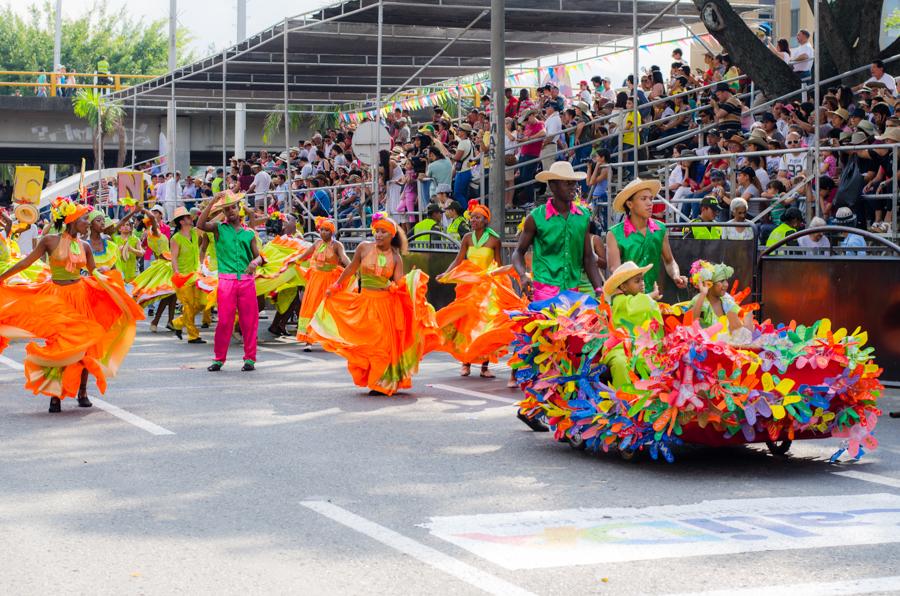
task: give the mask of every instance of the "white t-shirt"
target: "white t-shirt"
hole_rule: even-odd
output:
[[[271,184],[271,178],[265,170],[260,170],[254,177],[253,185],[255,185],[254,190],[255,193],[265,193],[269,191]]]
[[[807,168],[807,157],[805,153],[800,154],[784,154],[781,159],[779,165],[779,171],[787,171],[790,175],[791,178],[795,177],[799,174],[805,172]]]
[[[897,90],[896,82],[894,78],[885,71],[881,77],[881,78],[870,77],[865,83],[879,82],[885,85],[891,94],[895,94]]]
[[[770,180],[770,176],[766,170],[761,168],[755,169],[755,172],[763,191],[766,188]]]
[[[803,44],[791,49],[791,60],[794,61],[799,56],[805,54],[808,59],[798,62],[793,62],[793,68],[794,72],[802,72],[811,71],[813,65],[814,49],[808,41],[807,43]]]
[[[827,249],[831,246],[828,238],[824,234],[818,241],[814,241],[811,234],[802,237],[798,239],[798,245],[803,248],[814,249]],[[828,250],[823,253],[826,255],[830,254]]]
[[[468,171],[472,168],[469,164],[470,160],[475,156],[472,148],[472,144],[469,139],[459,140],[456,151],[461,152],[462,159],[460,171]]]
[[[562,125],[560,117],[558,113],[554,112],[552,116],[548,117],[545,123],[545,128],[546,136],[549,140],[549,144],[555,144],[562,129]]]

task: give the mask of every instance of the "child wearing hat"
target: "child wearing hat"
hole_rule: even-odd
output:
[[[691,283],[698,289],[699,293],[691,301],[690,307],[694,320],[698,320],[703,328],[709,328],[716,324],[721,317],[726,317],[728,322],[728,329],[733,335],[746,326],[752,326],[752,319],[749,315],[746,322],[742,323],[739,317],[740,308],[736,301],[728,292],[728,282],[734,272],[733,268],[722,263],[714,264],[704,260],[697,260],[692,264],[690,272]]]
[[[605,283],[603,289],[612,312],[612,326],[626,329],[633,338],[636,330],[648,327],[656,339],[663,339],[663,322],[657,301],[661,297],[655,283],[652,294],[645,293],[644,275],[652,266],[639,267],[632,261],[628,261],[616,268]],[[627,385],[630,381],[629,372],[630,368],[623,344],[620,343],[605,353],[601,361],[609,367],[612,378],[612,386],[618,389]]]

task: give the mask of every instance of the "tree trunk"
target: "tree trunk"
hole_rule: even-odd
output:
[[[896,40],[882,52],[880,48],[881,18],[884,0],[839,0],[828,2],[820,0],[819,10],[821,35],[817,37],[816,43],[820,43],[820,59],[826,55],[831,60],[822,60],[820,67],[820,76],[824,79],[867,64],[876,59],[892,56],[900,51],[900,39]],[[849,78],[846,82],[859,83],[869,77],[868,73],[862,73]],[[811,10],[815,11],[815,0],[807,0]]]
[[[120,119],[116,121],[116,133],[118,140],[118,146],[117,167],[121,168],[124,167],[127,155],[127,151],[126,147],[127,143],[127,132],[122,120]]]
[[[692,0],[700,13],[704,23],[712,36],[725,48],[735,64],[754,81],[756,87],[762,90],[767,97],[772,98],[787,94],[798,89],[802,83],[787,64],[768,48],[749,28],[727,0]]]

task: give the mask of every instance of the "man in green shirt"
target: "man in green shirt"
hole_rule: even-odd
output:
[[[525,219],[517,247],[512,256],[512,263],[522,282],[523,290],[529,298],[540,301],[554,297],[561,291],[578,288],[583,270],[587,275],[591,285],[599,295],[603,284],[592,247],[589,231],[590,216],[587,209],[573,204],[577,183],[587,178],[583,172],[575,172],[569,162],[560,161],[553,164],[550,169],[537,174],[536,181],[547,183],[552,196],[545,204],[533,209]],[[528,274],[525,265],[525,254],[533,247],[532,267],[534,279]]]
[[[413,236],[422,233],[441,229],[441,207],[435,203],[429,203],[426,210],[427,217],[416,223],[413,230]],[[426,234],[412,240],[414,245],[423,245],[434,241],[434,237],[430,234]]]
[[[214,362],[207,368],[211,372],[218,372],[225,363],[237,312],[244,346],[244,362],[243,371],[255,371],[259,314],[254,275],[257,268],[262,262],[256,237],[253,231],[243,225],[241,213],[243,195],[225,191],[208,202],[198,218],[197,226],[201,231],[213,233],[218,264],[217,305],[219,320],[214,337]],[[225,222],[217,224],[209,221],[214,206],[216,211],[224,213]]]
[[[700,223],[707,224],[716,221],[716,217],[719,211],[719,204],[716,196],[707,196],[702,199],[700,205],[700,218],[692,221],[692,223]],[[722,238],[722,232],[719,226],[704,226],[685,227],[685,236],[690,236],[696,239],[705,240],[718,240]]]

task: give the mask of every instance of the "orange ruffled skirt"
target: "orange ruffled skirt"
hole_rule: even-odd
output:
[[[355,384],[389,395],[411,387],[411,378],[418,370],[419,363],[425,352],[425,347],[437,332],[433,308],[426,300],[428,276],[419,270],[413,270],[398,283],[385,290],[372,290],[364,289],[360,292],[342,292],[326,297],[317,310],[309,326],[309,336],[326,350],[347,358],[349,371]]]
[[[428,351],[445,351],[463,363],[496,362],[508,353],[510,345],[514,339],[513,322],[506,312],[524,310],[527,306],[527,301],[517,295],[513,289],[510,277],[511,268],[507,267],[491,270],[482,269],[471,261],[465,260],[437,281],[456,284],[456,299],[435,314],[440,333],[438,340]]]
[[[313,337],[308,333],[309,324],[325,297],[325,292],[338,280],[344,269],[339,266],[329,271],[322,271],[314,267],[309,269],[306,275],[306,285],[298,316],[297,339],[301,342],[314,343]]]
[[[95,379],[100,392],[105,394],[107,378],[115,375],[134,341],[137,320],[144,319],[143,311],[126,292],[119,276],[95,273],[93,277],[85,277],[74,283],[62,285],[49,281],[43,283],[0,287],[0,351],[12,339],[44,339],[43,345],[33,342],[26,346],[25,371],[25,387],[33,392],[63,399],[76,396],[79,388],[82,371],[87,370]]]

